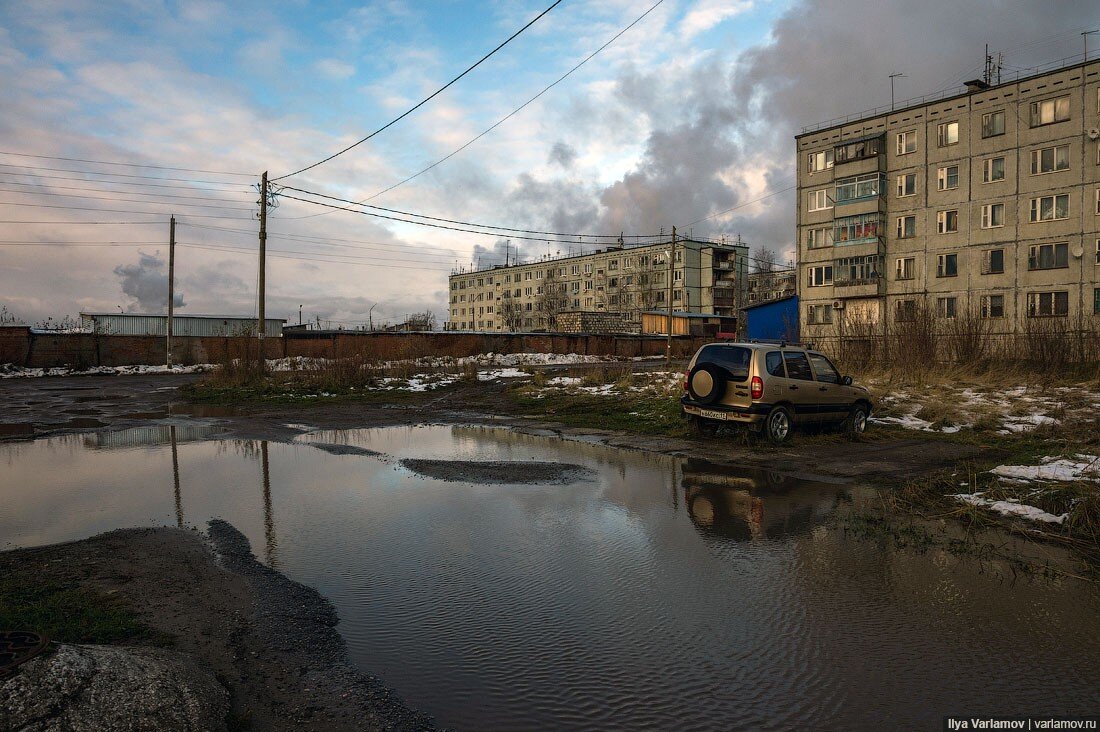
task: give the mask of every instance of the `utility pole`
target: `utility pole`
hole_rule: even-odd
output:
[[[668,310],[667,323],[666,352],[666,364],[671,364],[672,356],[672,342],[673,320],[672,301],[674,264],[676,248],[676,228],[673,226],[671,245],[669,257],[667,293],[667,306]]]
[[[262,174],[260,206],[259,248],[258,299],[258,311],[257,324],[259,344],[258,363],[262,372],[265,365],[264,340],[266,319],[265,297],[266,243],[267,234],[266,226],[268,195],[268,172],[266,171]]]
[[[172,364],[171,353],[173,334],[174,304],[174,263],[175,241],[175,219],[173,214],[170,218],[169,266],[168,271],[168,293],[166,335],[166,367],[170,368]]]

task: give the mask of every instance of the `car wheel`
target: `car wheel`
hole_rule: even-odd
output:
[[[769,441],[775,444],[781,444],[788,441],[792,427],[792,423],[790,414],[786,407],[776,406],[769,412],[765,421],[764,432]]]
[[[716,436],[720,427],[719,423],[715,421],[697,416],[693,416],[692,421],[692,426],[696,435],[704,437],[712,437]]]
[[[861,435],[865,433],[868,423],[868,411],[865,405],[859,404],[854,406],[844,424],[844,428],[847,433],[853,436]]]

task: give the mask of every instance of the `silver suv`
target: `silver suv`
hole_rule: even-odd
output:
[[[782,443],[788,439],[794,425],[829,423],[843,426],[852,433],[864,433],[872,407],[871,394],[866,388],[853,384],[850,376],[843,376],[825,355],[799,344],[752,342],[713,342],[700,348],[691,360],[685,373],[684,394],[681,399],[683,413],[690,416],[699,432],[713,434],[721,423],[741,423],[762,431],[771,442]]]

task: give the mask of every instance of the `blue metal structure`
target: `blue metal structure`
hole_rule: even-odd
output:
[[[746,338],[753,339],[785,340],[796,343],[799,339],[799,301],[797,295],[761,302],[743,309],[746,320]]]

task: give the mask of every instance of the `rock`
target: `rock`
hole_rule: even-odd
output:
[[[0,729],[24,732],[48,732],[64,730],[74,732],[118,732],[133,730],[162,730],[166,731],[225,730],[229,705],[228,694],[211,673],[188,656],[165,649],[84,645],[59,645],[55,652],[42,655],[20,666],[14,675],[0,681]]]

